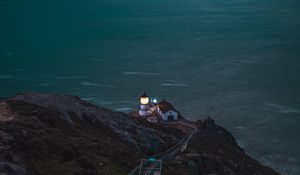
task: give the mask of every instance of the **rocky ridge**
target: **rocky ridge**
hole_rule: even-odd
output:
[[[175,145],[189,130],[175,125],[169,126],[161,124],[154,124],[127,114],[112,111],[106,108],[102,108],[82,100],[76,96],[52,94],[27,93],[0,100],[0,174],[8,175],[120,175],[126,174],[139,163],[141,158],[145,158],[157,153],[162,152]],[[212,174],[223,175],[278,175],[278,173],[263,165],[246,155],[229,132],[214,123],[213,119],[195,122],[199,130],[191,139],[186,150],[177,155],[174,159],[166,160],[164,164],[164,174],[173,175],[195,174],[204,175]]]

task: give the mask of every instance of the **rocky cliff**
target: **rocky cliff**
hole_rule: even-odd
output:
[[[179,140],[185,136],[189,129],[175,125],[169,126],[162,124],[153,124],[130,115],[95,106],[75,96],[31,93],[23,94],[0,100],[0,174],[7,175],[119,175],[126,174],[138,165],[141,158],[145,158],[157,153],[163,152],[177,144]],[[246,155],[236,142],[232,135],[223,128],[216,125],[212,119],[208,119],[194,123],[198,129],[190,141],[185,151],[178,154],[173,159],[169,159],[164,162],[164,174],[174,175],[193,174],[203,175],[207,174],[234,175],[277,175],[279,174]]]

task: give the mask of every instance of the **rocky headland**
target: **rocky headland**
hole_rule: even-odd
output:
[[[278,173],[248,156],[238,145],[233,136],[225,129],[215,124],[214,120],[209,118],[195,122],[185,121],[196,126],[196,130],[180,124],[165,125],[161,123],[155,124],[136,117],[134,113],[128,114],[114,111],[94,105],[75,96],[67,95],[28,93],[0,100],[0,175],[126,175],[139,165],[141,159],[162,153],[177,145],[179,141],[189,133],[194,132],[184,150],[180,151],[170,158],[163,160],[163,174],[168,175],[280,175]]]

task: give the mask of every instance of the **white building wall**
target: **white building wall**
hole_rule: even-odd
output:
[[[140,110],[149,110],[150,106],[149,108],[149,105],[145,105],[141,104],[140,106]]]
[[[140,106],[139,115],[145,117],[150,115],[151,113],[149,106],[150,105],[145,105],[141,104]]]
[[[178,120],[178,113],[175,111],[171,110],[163,114],[163,117],[162,117],[164,121],[168,121],[168,116],[173,116],[174,121],[175,120]]]
[[[151,113],[148,111],[139,111],[139,115],[143,117],[146,117],[150,115]]]

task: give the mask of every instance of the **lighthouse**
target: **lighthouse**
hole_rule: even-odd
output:
[[[143,117],[146,117],[150,115],[151,114],[150,105],[150,101],[149,97],[146,93],[145,91],[144,93],[140,98],[140,104],[139,115]]]

